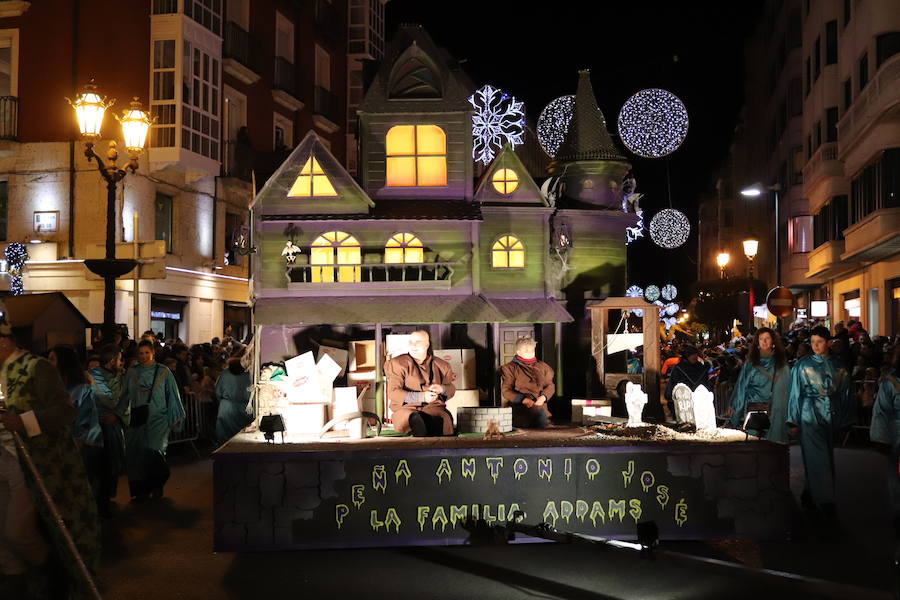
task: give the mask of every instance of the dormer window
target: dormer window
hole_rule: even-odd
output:
[[[525,249],[523,244],[517,237],[510,235],[503,235],[492,245],[492,266],[495,268],[525,268]]]
[[[390,128],[386,136],[386,182],[388,187],[445,186],[447,182],[446,136],[443,130],[435,125],[403,125]]]
[[[287,197],[337,196],[337,194],[333,186],[321,167],[317,159],[310,156],[291,188]]]
[[[519,180],[517,173],[513,169],[503,168],[496,171],[492,177],[492,183],[495,190],[501,194],[506,195],[510,194],[518,188]]]

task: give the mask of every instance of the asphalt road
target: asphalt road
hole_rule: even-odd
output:
[[[889,598],[896,572],[893,567],[894,542],[884,474],[885,458],[865,448],[837,450],[838,509],[841,522],[837,532],[823,531],[798,508],[795,515],[795,532],[792,540],[774,542],[732,541],[661,543],[662,552],[656,560],[643,559],[630,552],[588,545],[542,544],[282,552],[246,554],[216,554],[212,553],[212,461],[206,457],[199,459],[185,446],[172,448],[173,473],[163,501],[129,505],[121,484],[116,517],[105,522],[105,558],[99,577],[103,598],[137,600],[147,599],[344,598],[363,594],[371,598],[479,598],[655,599],[830,598]],[[798,446],[792,449],[792,487],[798,498],[802,487],[802,467]],[[682,554],[713,559],[705,562],[684,558]],[[790,572],[793,576],[759,570]]]

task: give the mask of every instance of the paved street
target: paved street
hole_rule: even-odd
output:
[[[778,592],[789,593],[795,598],[890,598],[893,549],[882,457],[867,449],[839,449],[837,457],[841,530],[835,537],[813,531],[798,512],[801,530],[793,541],[771,542],[732,541],[709,543],[663,543],[663,548],[754,567],[789,572],[836,582],[827,588],[781,577],[768,577],[759,572],[716,568],[717,563],[693,564],[663,556],[652,562],[626,552],[590,546],[546,544],[476,547],[304,551],[232,555],[212,553],[212,460],[196,458],[187,446],[173,448],[173,475],[164,502],[130,505],[120,493],[118,517],[107,522],[105,560],[100,577],[105,598],[236,599],[266,597],[336,598],[365,593],[372,597],[411,598],[639,598],[643,599],[756,598]],[[792,487],[797,495],[803,486],[798,447],[792,448]],[[840,588],[839,583],[855,585],[858,589]]]

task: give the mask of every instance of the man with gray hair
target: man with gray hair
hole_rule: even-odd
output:
[[[551,415],[548,408],[548,401],[555,394],[554,371],[549,365],[537,359],[535,353],[536,341],[529,337],[522,337],[516,341],[516,355],[513,360],[501,367],[501,395],[512,407],[514,427],[548,427]]]

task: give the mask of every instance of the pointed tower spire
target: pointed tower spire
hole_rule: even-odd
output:
[[[599,108],[591,84],[589,70],[580,70],[579,79],[575,101],[575,105],[566,136],[556,156],[556,162],[560,163],[587,160],[595,160],[628,161],[615,146],[607,129],[605,117]]]

